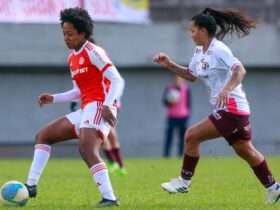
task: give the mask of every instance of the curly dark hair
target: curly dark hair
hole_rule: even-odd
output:
[[[72,23],[76,30],[80,33],[85,33],[85,38],[91,40],[91,37],[93,33],[93,27],[94,29],[93,22],[93,21],[87,11],[84,9],[76,7],[77,8],[69,8],[65,9],[60,12],[60,16],[61,26],[66,22]]]

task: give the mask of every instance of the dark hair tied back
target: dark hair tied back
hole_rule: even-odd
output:
[[[205,27],[209,33],[210,36],[215,36],[219,39],[222,40],[225,36],[225,35],[229,33],[230,34],[236,33],[238,37],[242,37],[248,35],[250,32],[251,28],[255,28],[256,24],[255,20],[249,17],[241,12],[237,10],[231,9],[222,10],[218,10],[211,8],[207,8],[203,10],[203,12],[193,17],[192,19],[195,23],[197,25],[201,27]],[[216,27],[213,26],[214,22]]]

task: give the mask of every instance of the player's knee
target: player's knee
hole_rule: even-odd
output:
[[[185,143],[186,145],[190,145],[197,144],[198,142],[198,140],[195,129],[191,128],[190,128],[186,131],[185,136]]]
[[[85,155],[86,155],[86,154],[88,151],[89,150],[87,141],[86,141],[82,139],[80,139],[79,144],[79,151],[82,157]]]
[[[80,139],[79,142],[79,151],[81,155],[86,155],[90,153],[92,155],[97,153],[96,149],[93,146],[89,141],[82,139]]]
[[[46,133],[41,130],[40,131],[36,133],[35,138],[36,145],[37,144],[49,144],[48,138],[46,134]]]
[[[256,155],[256,154],[255,150],[250,147],[250,146],[245,143],[239,143],[234,145],[235,152],[236,152],[238,156],[243,157],[241,158],[245,159],[252,156]]]

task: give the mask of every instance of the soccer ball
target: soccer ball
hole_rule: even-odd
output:
[[[4,205],[13,206],[25,206],[28,200],[29,196],[29,195],[28,191],[26,187],[23,183],[16,181],[9,181],[2,186],[0,190],[1,194],[0,195],[0,199]]]
[[[179,98],[180,98],[180,94],[179,90],[175,89],[176,88],[171,88],[173,89],[168,90],[166,96],[166,101],[170,104],[176,104],[174,103],[178,102]]]

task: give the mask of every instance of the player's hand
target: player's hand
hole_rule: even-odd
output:
[[[222,91],[219,95],[218,95],[216,104],[216,108],[221,109],[223,109],[227,106],[228,102],[228,98],[230,91],[225,89],[223,90]]]
[[[171,60],[169,56],[167,54],[163,53],[159,53],[155,55],[153,59],[153,62],[162,66],[166,68],[168,68],[171,62]]]
[[[49,94],[41,94],[38,98],[38,103],[40,107],[44,106],[44,105],[53,103],[53,96]]]
[[[109,106],[103,106],[102,113],[102,115],[103,119],[107,122],[113,127],[116,125],[117,120],[115,116],[113,114]]]

